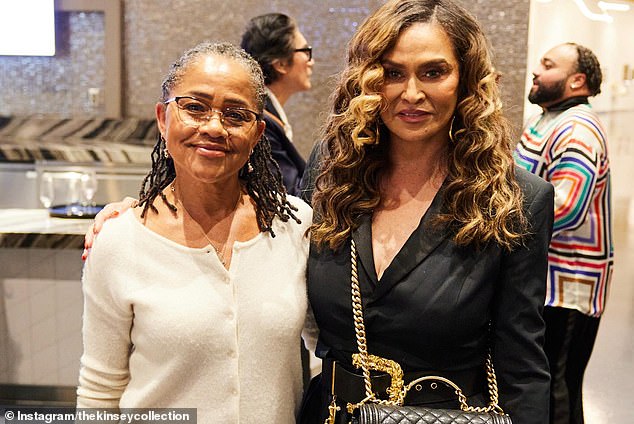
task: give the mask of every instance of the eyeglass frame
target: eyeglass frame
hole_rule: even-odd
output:
[[[313,50],[312,46],[305,46],[307,47],[293,49],[293,52],[303,52],[308,54],[308,58],[309,62],[311,59],[312,61],[313,55],[312,49]]]
[[[218,114],[222,127],[228,130],[228,128],[243,128],[247,125],[231,126],[227,127],[224,120],[225,112],[222,111],[235,110],[245,111],[252,114],[257,118],[252,122],[263,121],[263,115],[244,107],[231,106],[220,109],[211,107],[204,101],[194,96],[175,96],[163,101],[163,104],[168,105],[171,103],[175,103],[177,109],[188,114],[188,112],[181,107],[178,102],[180,98],[188,98],[199,102],[209,107],[211,114],[206,117],[206,122],[194,126],[186,123],[181,117],[180,112],[177,111],[177,115],[179,119],[183,124],[192,128],[199,128],[200,126],[207,125],[214,115],[214,112]]]

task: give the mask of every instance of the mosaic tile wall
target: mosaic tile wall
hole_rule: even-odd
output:
[[[91,105],[88,96],[88,88],[103,88],[105,82],[104,67],[104,43],[105,39],[103,13],[56,13],[56,56],[52,57],[0,56],[0,115],[36,115],[70,117],[86,117],[99,116],[104,111]]]
[[[314,48],[316,63],[313,76],[313,90],[293,96],[286,106],[300,151],[306,155],[318,134],[319,125],[323,120],[334,75],[340,70],[344,56],[342,52],[351,35],[369,12],[381,4],[382,0],[272,0],[264,2],[259,0],[123,0],[123,92],[125,117],[152,118],[154,101],[158,98],[161,78],[168,66],[186,48],[205,39],[222,39],[237,43],[246,22],[250,16],[277,10],[296,17],[302,31]],[[17,115],[32,114],[81,117],[98,116],[101,111],[88,101],[88,87],[104,88],[104,32],[103,15],[99,13],[59,13],[59,54],[52,58],[16,57],[0,57],[0,115]],[[521,127],[529,8],[529,0],[463,0],[463,4],[479,18],[494,47],[497,67],[505,74],[502,81],[509,116],[517,127]]]

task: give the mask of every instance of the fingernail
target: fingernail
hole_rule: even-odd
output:
[[[87,257],[88,253],[86,249],[85,248],[82,254],[82,260],[85,261]]]
[[[117,216],[118,216],[120,212],[118,210],[114,210],[116,211],[113,211],[112,215],[116,217]]]

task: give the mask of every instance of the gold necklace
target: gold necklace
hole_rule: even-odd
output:
[[[186,214],[198,227],[201,233],[215,251],[222,265],[226,267],[226,261],[225,257],[226,249],[228,243],[226,242],[222,245],[220,250],[211,240],[207,235],[200,224],[194,219],[188,211],[184,204],[176,195],[175,186],[173,181],[171,185],[171,190],[177,203],[180,203],[183,209]],[[239,192],[236,201],[229,215],[234,214],[237,209],[240,200],[242,196],[241,190]]]

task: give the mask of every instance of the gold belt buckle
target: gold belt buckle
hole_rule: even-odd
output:
[[[405,384],[403,379],[404,374],[400,365],[395,361],[370,354],[368,357],[368,361],[367,365],[368,369],[387,373],[391,378],[390,387],[386,390],[389,397],[388,403],[395,405],[403,406],[405,395]],[[361,355],[357,353],[352,355],[352,364],[358,368],[362,368]],[[364,399],[360,404],[364,403]]]

